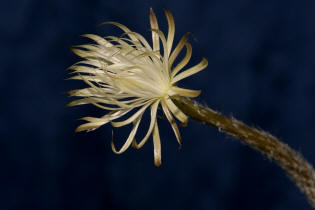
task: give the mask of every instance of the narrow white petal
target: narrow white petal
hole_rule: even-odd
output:
[[[172,84],[174,84],[179,81],[185,78],[197,73],[207,67],[208,63],[207,59],[203,58],[201,62],[195,66],[188,69],[175,76],[173,80],[172,79]]]
[[[155,166],[160,166],[162,162],[161,161],[161,144],[159,132],[157,121],[155,123],[153,134],[153,138],[154,154],[154,162]]]
[[[171,96],[173,95],[172,93],[174,93],[174,95],[178,94],[178,95],[188,97],[196,97],[200,95],[201,91],[202,90],[194,90],[181,88],[174,86],[171,89],[171,93],[168,94]]]
[[[150,136],[153,130],[154,126],[156,122],[157,109],[159,104],[159,100],[155,102],[151,107],[151,120],[148,131],[147,132],[145,136],[139,143],[138,145],[136,142],[135,140],[133,146],[138,149],[142,147]]]
[[[151,29],[158,30],[159,30],[158,22],[154,12],[152,8],[150,8],[150,21]],[[158,34],[154,31],[152,31],[152,37],[153,47],[153,51],[159,51],[160,49],[159,38]]]
[[[104,46],[105,47],[112,47],[113,45],[109,42],[103,38],[97,35],[93,34],[85,34],[81,36],[91,39],[97,43]]]
[[[125,125],[129,124],[133,122],[138,118],[139,118],[140,114],[142,116],[146,109],[150,104],[149,102],[148,104],[144,106],[135,113],[130,117],[127,119],[123,121],[117,122],[111,122],[112,126],[117,127],[121,127]]]
[[[165,14],[167,18],[168,25],[168,29],[167,44],[168,55],[170,55],[173,42],[175,33],[175,25],[173,16],[166,8],[165,10]]]
[[[162,99],[161,103],[163,111],[165,114],[168,120],[171,125],[174,132],[177,140],[180,145],[181,145],[181,138],[180,133],[178,127],[167,106],[165,101],[163,100]]]
[[[96,129],[101,126],[105,124],[107,122],[92,122],[90,123],[86,123],[81,125],[76,128],[75,132],[87,131],[91,131]]]
[[[114,145],[113,140],[112,138],[111,147],[112,149],[115,154],[120,154],[124,152],[128,149],[132,142],[135,136],[138,129],[139,125],[141,121],[142,115],[141,116],[137,118],[134,124],[133,128],[124,144],[119,151],[117,151]]]
[[[167,106],[172,113],[178,120],[184,124],[187,124],[188,120],[188,117],[179,109],[178,108],[173,102],[170,98],[167,98],[165,101]]]
[[[172,71],[171,74],[171,78],[175,78],[174,77],[181,69],[187,65],[191,57],[192,53],[192,48],[190,44],[189,43],[185,43],[186,50],[186,54],[184,58],[180,61]]]
[[[176,47],[172,53],[169,59],[169,67],[170,69],[172,65],[176,58],[179,54],[185,45],[188,39],[188,37],[189,33],[186,33],[181,39]]]

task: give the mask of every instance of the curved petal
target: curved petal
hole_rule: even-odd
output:
[[[96,129],[101,126],[105,124],[107,122],[89,122],[91,123],[86,123],[79,126],[75,129],[75,132],[87,131],[91,131]]]
[[[191,98],[199,96],[201,92],[201,90],[193,90],[182,88],[178,88],[180,87],[173,86],[171,89],[172,92],[168,95],[173,96],[172,93],[174,93],[174,95],[178,95],[187,97],[191,97]]]
[[[184,67],[186,66],[189,61],[191,57],[192,53],[192,48],[190,44],[186,42],[185,44],[186,50],[186,54],[184,58],[183,58],[181,62],[180,61],[172,71],[171,74],[171,78],[175,78],[173,77]]]
[[[179,109],[178,108],[173,102],[170,98],[168,98],[164,101],[166,101],[166,104],[169,109],[174,116],[181,122],[185,125],[188,123],[188,117]]]
[[[134,124],[133,128],[124,144],[119,151],[117,151],[114,145],[113,140],[113,138],[111,142],[111,147],[114,153],[116,154],[120,154],[127,150],[131,144],[135,136],[137,131],[142,118],[142,115],[140,115],[136,120]]]
[[[175,32],[175,25],[173,15],[166,9],[164,10],[167,20],[168,24],[168,28],[167,45],[168,55],[170,55],[171,50],[174,38]]]
[[[74,70],[71,73],[71,74],[76,73],[82,73],[95,74],[99,74],[103,73],[103,70],[100,70],[98,69],[99,67],[93,64],[89,64],[94,66],[92,67],[84,65],[76,64],[71,66],[67,69]]]
[[[103,62],[106,62],[107,64],[111,62],[115,62],[115,60],[113,60],[113,57],[117,56],[121,50],[115,46],[114,45],[110,47],[100,47],[100,45],[90,44],[84,44],[86,45],[81,45],[73,46],[71,50],[80,57],[88,59],[92,59],[96,60],[99,59],[99,60],[103,59]],[[123,59],[123,61],[127,62],[127,60],[120,56],[119,59]]]
[[[185,45],[188,39],[189,33],[186,33],[181,39],[172,53],[169,59],[169,68],[171,68],[173,63],[178,55]]]
[[[154,12],[152,8],[150,8],[150,21],[151,29],[158,30],[159,30],[158,22]],[[153,47],[153,51],[159,51],[160,49],[159,37],[157,33],[154,31],[152,31],[152,39]]]
[[[123,37],[124,34],[128,35],[128,36],[132,34],[136,37],[137,41],[143,45],[147,50],[152,51],[152,49],[148,42],[147,41],[143,36],[136,32],[131,31],[129,32],[124,32],[126,33],[122,34]]]
[[[79,89],[68,91],[68,93],[70,96],[87,97],[103,97],[103,95],[101,94],[96,90],[92,88],[82,88],[84,89]]]
[[[77,70],[76,67],[83,66],[89,67],[91,66],[97,68],[99,68],[103,66],[100,63],[93,60],[83,60],[78,62],[77,62],[71,66],[69,67],[68,68],[68,69],[73,70]]]
[[[165,114],[168,120],[171,125],[174,132],[177,140],[180,145],[181,145],[181,138],[180,133],[178,127],[167,106],[165,101],[163,100],[162,99],[161,103],[163,111]]]
[[[109,36],[106,38],[113,40],[111,41],[116,42],[120,45],[116,45],[123,49],[124,53],[121,53],[125,56],[132,56],[130,55],[136,56],[142,53],[142,50],[139,49],[143,48],[143,46],[137,42],[131,40],[127,38],[120,38],[113,36]],[[148,59],[144,59],[142,60],[148,61]],[[131,43],[127,43],[127,41],[129,42]]]
[[[86,131],[84,130],[89,131],[94,130],[103,125],[109,122],[114,119],[118,118],[124,115],[130,111],[131,110],[122,110],[118,111],[113,111],[107,114],[100,118],[90,117],[84,117],[79,120],[84,120],[89,122],[84,124],[83,124],[77,127],[75,131],[75,132]]]
[[[124,25],[117,22],[112,21],[108,21],[101,24],[109,24],[114,25],[118,27],[126,33],[128,33],[132,31]],[[138,41],[138,39],[133,35],[135,34],[128,34],[128,35],[130,38],[131,39],[134,41]]]
[[[207,59],[203,58],[201,62],[193,67],[190,68],[184,71],[177,75],[173,78],[172,83],[173,84],[185,78],[197,73],[207,67],[208,63]]]
[[[84,98],[82,99],[78,99],[71,102],[67,104],[68,107],[77,106],[79,105],[92,104],[100,108],[107,110],[121,110],[125,108],[117,107],[109,107],[100,105],[92,99],[90,98]]]
[[[80,36],[88,38],[103,46],[107,47],[111,47],[114,45],[112,44],[103,38],[97,35],[93,34],[85,34]]]
[[[92,76],[82,75],[78,74],[78,75],[73,76],[69,78],[66,79],[69,80],[82,80],[83,77],[87,80],[94,82],[102,82],[102,81],[99,76]]]
[[[167,43],[164,33],[162,31],[154,29],[151,29],[151,31],[156,32],[161,40],[163,47],[164,58],[165,62],[167,61],[169,56],[167,48]]]
[[[158,55],[154,52],[150,51],[152,52],[145,52],[138,55],[133,58],[134,59],[140,58],[144,56],[145,57],[150,57],[154,63],[155,65],[163,67],[161,66],[163,65],[160,59],[159,54]]]
[[[130,117],[127,119],[123,121],[117,122],[111,122],[112,126],[117,127],[121,127],[125,125],[129,124],[133,122],[138,118],[140,117],[138,116],[142,116],[146,109],[150,104],[149,102],[148,104],[139,109],[139,110]]]
[[[152,103],[151,110],[151,121],[149,127],[149,128],[144,138],[143,138],[138,145],[135,140],[133,143],[133,147],[135,147],[137,149],[141,148],[146,142],[147,140],[150,136],[153,130],[154,126],[156,122],[157,109],[159,104],[159,100],[157,101],[153,104]]]
[[[153,132],[153,138],[154,154],[154,162],[155,166],[160,166],[161,164],[161,143],[160,139],[158,125],[156,120]]]

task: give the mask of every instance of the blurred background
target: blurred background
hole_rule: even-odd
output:
[[[112,26],[98,24],[110,20],[122,23],[150,39],[149,8],[153,7],[163,31],[168,27],[162,8],[168,8],[174,15],[176,27],[176,43],[185,32],[191,32],[190,41],[193,47],[193,55],[190,65],[197,64],[203,56],[209,59],[209,67],[200,73],[185,80],[180,85],[187,88],[202,89],[202,95],[196,100],[218,111],[270,132],[302,153],[311,163],[315,165],[315,110],[315,0],[267,0],[263,1],[243,0],[175,1],[157,0],[133,1],[111,0],[67,1],[12,0],[2,2],[0,10],[1,37],[0,68],[1,109],[0,114],[1,171],[0,176],[0,210],[38,209],[57,210],[75,209],[80,210],[171,210],[175,209],[226,210],[312,210],[305,198],[279,167],[253,150],[213,128],[190,120],[188,127],[180,128],[183,139],[183,146],[179,148],[169,123],[164,119],[159,120],[162,149],[162,167],[156,168],[153,163],[153,147],[151,139],[141,150],[130,149],[122,155],[114,155],[109,147],[113,128],[107,124],[94,132],[74,134],[74,130],[81,122],[76,119],[86,116],[100,116],[104,114],[103,110],[88,106],[65,108],[72,99],[65,94],[69,90],[83,87],[80,82],[66,81],[68,74],[67,67],[80,60],[70,50],[71,46],[91,42],[79,35],[87,33],[95,33],[102,36],[113,35],[119,36],[121,32]],[[127,127],[113,131],[117,144],[121,144],[130,131]]]

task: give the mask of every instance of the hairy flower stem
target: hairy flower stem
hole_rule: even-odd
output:
[[[296,184],[301,191],[305,194],[313,208],[315,208],[315,172],[311,164],[306,161],[301,155],[286,144],[282,142],[267,132],[250,127],[235,119],[226,117],[219,113],[209,108],[203,106],[194,101],[184,97],[172,97],[174,103],[187,115],[193,119],[217,127],[221,131],[241,140],[244,143],[250,146],[265,155],[272,160],[274,160],[280,167],[284,169],[287,174]]]

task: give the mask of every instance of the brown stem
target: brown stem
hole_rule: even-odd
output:
[[[315,208],[315,172],[311,164],[306,161],[303,156],[281,141],[267,132],[250,127],[235,119],[226,117],[219,113],[209,108],[203,106],[194,101],[184,97],[174,97],[173,100],[176,105],[188,116],[198,121],[206,123],[210,125],[216,126],[219,130],[239,139],[244,143],[250,146],[265,155],[272,160],[274,160],[280,167],[284,169],[287,174],[298,187],[306,196],[312,207]]]

